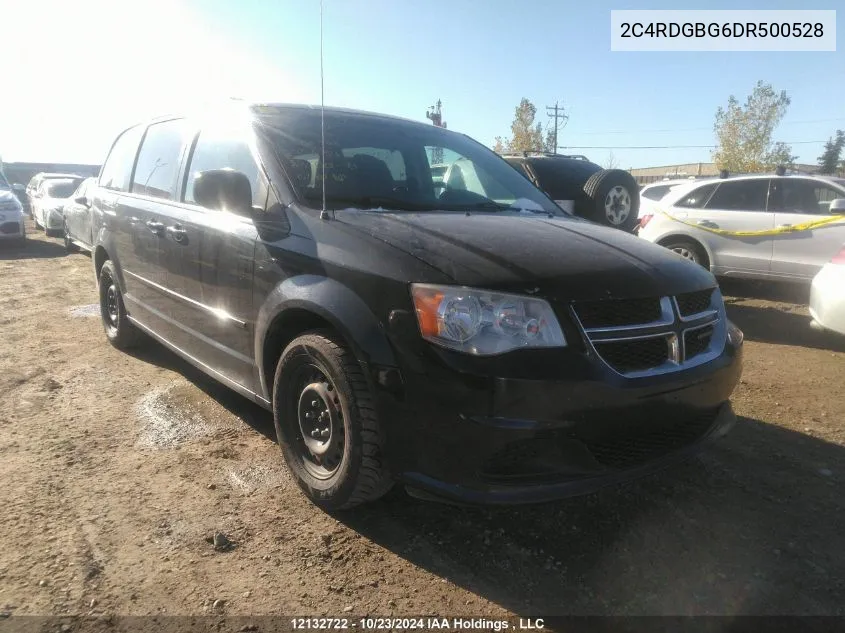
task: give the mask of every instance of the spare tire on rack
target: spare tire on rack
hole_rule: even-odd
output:
[[[633,176],[627,171],[616,169],[604,169],[595,173],[584,183],[583,190],[590,202],[589,208],[585,210],[587,219],[612,227],[631,232],[637,224],[640,203],[639,194],[639,188]]]

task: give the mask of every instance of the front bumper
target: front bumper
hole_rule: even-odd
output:
[[[809,309],[812,319],[824,328],[845,335],[845,266],[836,264],[826,264],[814,278],[811,287]]]
[[[25,225],[22,213],[12,213],[0,211],[0,240],[18,240],[24,237],[25,233]]]
[[[46,229],[51,230],[59,230],[64,228],[64,217],[62,209],[52,209],[45,212],[45,216],[44,220]]]
[[[388,454],[393,472],[416,495],[463,503],[510,504],[543,502],[592,492],[602,487],[637,478],[684,459],[729,431],[736,420],[728,400],[741,375],[742,346],[728,341],[722,354],[709,363],[676,373],[632,379],[605,373],[574,353],[564,372],[569,375],[543,381],[532,378],[485,378],[442,365],[420,376],[412,365],[404,370],[401,395],[378,389],[380,414],[386,422]]]

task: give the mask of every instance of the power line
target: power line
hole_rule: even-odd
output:
[[[554,119],[553,147],[558,147],[558,143],[559,121],[562,121],[564,128],[569,117],[564,111],[564,109],[556,100],[554,106],[546,106],[546,110],[547,114]]]
[[[664,145],[662,146],[559,146],[558,149],[607,149],[611,150],[618,149],[691,149],[715,149],[717,145]],[[812,144],[824,143],[827,141],[795,141],[791,142],[786,142],[787,145]]]
[[[579,132],[580,135],[596,135],[619,134],[650,133],[685,132],[690,131],[713,131],[713,126],[705,127],[678,128],[650,129],[638,129],[617,130],[597,131]],[[779,125],[787,125],[828,122],[845,121],[845,117],[839,117],[837,118],[790,121],[780,123]]]

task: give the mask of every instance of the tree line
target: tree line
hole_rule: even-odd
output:
[[[775,131],[786,114],[791,100],[785,91],[776,91],[772,85],[759,80],[743,104],[733,95],[729,96],[726,106],[718,108],[715,114],[714,131],[716,144],[711,156],[718,168],[733,173],[755,173],[772,171],[780,166],[791,167],[797,158],[789,144],[775,140]],[[510,137],[496,137],[493,150],[499,153],[547,152],[556,153],[553,128],[535,121],[538,108],[528,99],[523,97],[515,110]],[[823,154],[818,158],[819,172],[823,174],[835,174],[844,170],[845,132],[838,129],[825,145]],[[616,162],[612,151],[608,162]]]

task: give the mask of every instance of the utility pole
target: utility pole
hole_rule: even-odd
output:
[[[556,100],[554,106],[546,106],[547,115],[554,119],[553,149],[553,153],[557,154],[558,144],[558,135],[561,124],[565,127],[569,117],[565,112],[564,108]]]
[[[438,99],[435,105],[431,106],[427,109],[426,116],[436,127],[447,128],[447,124],[442,119],[442,102]],[[443,160],[443,149],[438,147],[432,149],[432,160],[433,164],[440,164]]]

